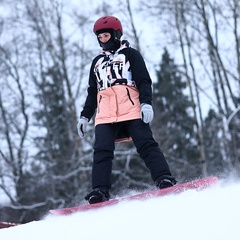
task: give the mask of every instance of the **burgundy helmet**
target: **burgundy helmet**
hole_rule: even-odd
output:
[[[120,39],[123,33],[123,31],[121,23],[119,19],[113,16],[104,16],[100,18],[95,22],[93,29],[93,31],[97,36],[100,32],[101,34],[105,29],[109,30],[110,28],[115,33],[115,37],[118,39]]]

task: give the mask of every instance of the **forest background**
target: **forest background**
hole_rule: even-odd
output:
[[[108,1],[20,0],[0,0],[0,161],[0,221],[27,222],[40,219],[49,209],[71,206],[83,203],[83,197],[91,188],[91,172],[94,123],[91,119],[85,139],[78,138],[76,126],[85,99],[90,65],[92,60],[101,50],[92,31],[94,21],[104,15],[114,15],[122,21],[124,34],[123,39],[127,39],[133,47],[140,51],[145,60],[153,81],[153,102],[155,117],[151,125],[153,133],[166,157],[174,175],[179,182],[183,182],[211,175],[216,175],[222,178],[239,177],[240,145],[240,14],[240,0],[136,0]],[[154,188],[150,175],[143,162],[139,157],[132,142],[116,144],[115,158],[113,162],[112,183],[112,196],[121,196],[130,190],[137,191],[149,190]]]

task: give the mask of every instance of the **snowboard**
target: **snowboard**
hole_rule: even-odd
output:
[[[14,227],[12,226],[17,226],[18,224],[17,223],[5,222],[0,222],[0,229],[5,228]]]
[[[114,205],[124,201],[139,200],[144,200],[155,197],[159,197],[174,194],[179,194],[188,190],[194,189],[199,191],[214,185],[218,183],[218,177],[214,176],[213,176],[193,181],[175,185],[171,187],[145,192],[130,196],[115,199],[111,199],[108,201],[93,204],[89,204],[61,209],[54,209],[50,210],[50,213],[56,215],[68,215],[73,213],[86,211]]]

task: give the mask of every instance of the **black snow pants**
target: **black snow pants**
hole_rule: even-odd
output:
[[[149,124],[146,124],[140,119],[110,124],[100,124],[96,126],[95,131],[94,157],[93,161],[92,174],[92,187],[95,188],[102,187],[111,188],[111,183],[112,161],[114,157],[115,143],[116,137],[120,128],[124,125],[127,129],[140,156],[144,161],[146,166],[150,171],[153,181],[155,181],[159,176],[164,175],[171,175],[169,167],[167,162],[162,152],[159,147],[158,143],[154,139]]]

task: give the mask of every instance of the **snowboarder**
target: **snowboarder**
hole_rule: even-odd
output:
[[[111,182],[112,161],[114,157],[115,142],[132,140],[140,156],[144,161],[151,174],[153,180],[157,187],[161,189],[175,185],[176,181],[172,176],[167,162],[157,143],[153,137],[149,124],[152,120],[154,116],[152,105],[152,91],[151,86],[152,82],[144,61],[140,53],[129,45],[128,41],[121,39],[123,32],[122,25],[118,18],[111,16],[105,16],[98,19],[94,25],[93,30],[103,51],[93,59],[90,70],[89,79],[88,93],[77,127],[79,136],[83,138],[86,131],[87,124],[96,111],[95,122],[95,140],[93,157],[92,176],[92,191],[87,194],[85,198],[90,204],[109,200],[110,196]]]

